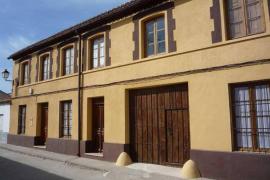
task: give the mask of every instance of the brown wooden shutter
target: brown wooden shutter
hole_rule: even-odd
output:
[[[78,44],[79,43],[75,42],[74,51],[74,73],[77,73],[78,71],[78,56],[79,58]]]
[[[210,16],[212,20],[213,18],[214,24],[214,29],[211,33],[212,39],[212,43],[217,43],[222,41],[222,36],[221,19],[220,2],[220,0],[213,0],[213,5],[210,9]]]
[[[61,48],[57,47],[57,61],[56,59],[57,66],[56,73],[56,77],[59,77],[60,75],[60,49]]]
[[[268,0],[268,6],[269,18],[270,16],[270,0]]]
[[[105,52],[106,57],[105,55],[106,60],[105,64],[106,66],[110,66],[111,64],[110,50],[111,46],[111,41],[109,35],[110,37],[109,31],[110,30],[106,31],[105,39],[106,47],[105,46],[106,54]]]
[[[135,48],[133,52],[133,60],[138,60],[139,58],[139,20],[133,20],[134,26],[133,39],[134,45],[135,43]]]
[[[29,82],[27,83],[31,84],[31,75],[32,65],[31,64],[32,60],[31,58],[28,62],[29,66],[28,72],[29,70],[28,74],[30,76],[28,78]]]
[[[229,33],[231,39],[236,38],[246,36],[247,32],[246,34],[245,17],[244,4],[244,0],[228,0],[228,11]]]
[[[246,18],[248,34],[254,34],[262,32],[265,30],[264,21],[263,5],[262,0],[246,0]]]
[[[18,79],[17,77],[18,81],[18,85],[21,85],[21,81],[22,83],[21,78],[22,78],[21,73],[21,68],[22,70],[21,65],[21,63],[19,63],[18,72]]]
[[[82,66],[83,71],[86,71],[87,57],[87,40],[83,40],[83,45],[82,50],[83,48],[83,53],[82,53],[83,55],[82,60],[83,58],[82,62],[83,60],[83,68]]]
[[[38,79],[39,73],[39,64],[40,58],[38,55],[36,65],[36,71],[35,82],[38,82],[40,80]]]
[[[54,78],[53,77],[53,49],[50,53],[50,79]]]

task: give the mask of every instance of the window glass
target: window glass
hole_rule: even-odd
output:
[[[91,57],[92,68],[97,68],[105,66],[105,48],[104,37],[99,37],[92,40],[92,59]]]
[[[262,0],[229,0],[227,1],[228,5],[228,26],[230,38],[236,38],[246,36],[248,35],[260,33],[265,31],[265,27],[263,13],[263,4]]]
[[[23,66],[22,70],[23,68],[22,77],[23,75],[22,82],[23,80],[22,84],[25,85],[23,84],[28,84],[29,82],[29,64],[28,63],[25,63],[21,66]]]
[[[68,75],[74,73],[74,48],[69,48],[65,50],[64,68],[64,75]]]
[[[145,48],[146,48],[145,52],[147,57],[149,56],[158,54],[166,52],[165,30],[165,26],[164,17],[158,17],[160,18],[156,18],[145,23]]]
[[[270,89],[269,84],[263,84],[259,85],[253,84],[255,85],[244,85],[241,87],[234,88],[233,106],[234,112],[233,114],[234,118],[234,130],[236,146],[237,150],[243,150],[261,152],[270,151]]]
[[[43,61],[42,68],[43,68],[42,71],[43,71],[42,80],[46,80],[50,79],[50,60],[49,56],[47,56],[44,58],[43,59],[42,63]]]

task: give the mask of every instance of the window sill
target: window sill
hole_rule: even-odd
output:
[[[46,83],[52,82],[55,81],[64,79],[72,77],[78,76],[78,73],[75,73],[71,75],[62,76],[55,78],[50,79],[48,80],[40,81],[25,85],[18,86],[18,88],[24,88],[32,86],[41,84]]]

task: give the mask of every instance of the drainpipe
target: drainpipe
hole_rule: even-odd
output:
[[[81,150],[80,146],[81,136],[81,128],[82,130],[81,126],[82,122],[81,124],[81,106],[82,104],[81,93],[82,95],[81,90],[81,84],[82,68],[82,55],[81,38],[81,34],[79,34],[76,30],[76,34],[78,34],[79,38],[79,54],[78,52],[79,56],[78,69],[78,151],[77,156],[80,157],[81,155],[80,150]]]

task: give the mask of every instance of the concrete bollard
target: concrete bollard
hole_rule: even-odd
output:
[[[183,167],[181,173],[181,177],[187,179],[192,179],[199,178],[201,177],[200,172],[195,162],[191,160],[190,160],[186,162]]]
[[[116,166],[126,166],[132,164],[132,161],[130,157],[126,152],[122,152],[119,156],[116,162]]]

